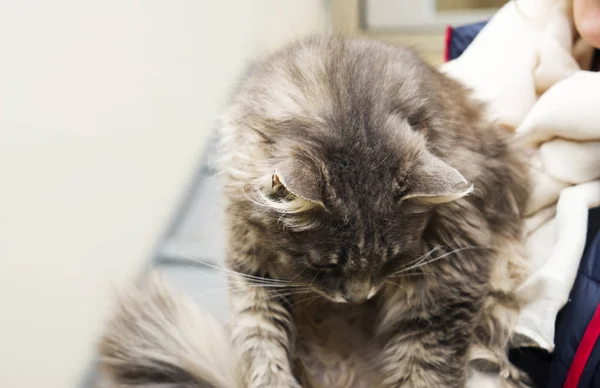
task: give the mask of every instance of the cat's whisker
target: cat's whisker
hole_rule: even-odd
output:
[[[429,260],[419,263],[408,268],[402,270],[394,274],[394,275],[398,275],[410,270],[422,267],[444,258],[462,251],[477,249],[487,249],[482,247],[470,246],[471,247],[466,247],[458,248]]]
[[[405,273],[414,269],[419,268],[432,263],[436,261],[458,252],[458,250],[454,250],[454,251],[449,252],[433,258],[433,259],[426,260],[422,260],[415,264],[401,270],[393,274],[395,276],[401,275]]]
[[[293,294],[303,294],[306,292],[305,287],[298,286],[298,288],[287,290],[283,287],[274,286],[254,285],[246,285],[242,286],[227,286],[212,288],[200,293],[189,295],[193,298],[199,297],[208,294],[215,292],[222,291],[230,291],[228,292],[243,291],[249,288],[265,288],[268,294],[272,294],[271,297],[278,296],[285,296]]]
[[[397,283],[387,280],[383,283],[391,285],[398,287],[401,287],[401,284]]]
[[[427,275],[421,272],[404,272],[404,273],[392,275],[390,277],[393,279],[408,277],[415,276],[425,276]],[[394,284],[400,286],[402,285],[396,284]]]
[[[399,273],[406,270],[410,270],[412,266],[418,264],[422,262],[431,256],[436,250],[441,249],[445,245],[437,245],[430,249],[430,250],[419,257],[411,261],[400,268],[399,269],[397,273]],[[463,233],[464,232],[462,232],[452,239],[452,240],[454,244],[458,244],[458,240],[462,237]],[[447,248],[450,248],[450,246],[445,246]]]
[[[310,305],[310,303],[323,298],[324,297],[319,294],[315,294],[317,295],[312,296],[309,298],[303,298],[296,300],[292,302],[292,307],[297,307],[302,304],[306,304],[306,306]]]
[[[396,279],[412,277],[416,276],[423,277],[427,276],[428,275],[422,272],[407,272],[397,275],[390,275],[391,279]],[[383,283],[399,288],[407,287],[407,285],[391,281],[392,280],[387,280]]]
[[[371,168],[371,171],[375,171],[376,170],[381,166],[389,159],[390,155],[388,154],[377,164]]]
[[[212,273],[205,271],[199,271],[199,274],[201,277],[205,277],[213,279],[220,281],[225,281],[226,279],[227,274],[213,273]],[[190,264],[189,264],[185,267],[187,267],[193,270],[198,270],[198,267],[196,267]],[[268,284],[270,285],[272,283],[261,283],[257,282],[256,284]]]
[[[294,276],[288,281],[291,282],[304,272],[304,271],[310,267],[308,264],[307,266],[306,266]]]
[[[306,285],[307,284],[297,283],[271,283],[267,282],[265,283],[258,281],[254,280],[250,280],[246,279],[247,283],[244,285],[248,285],[262,287],[284,288],[288,288],[305,287]]]
[[[321,270],[322,269],[319,269],[313,278],[308,287],[305,294],[306,297],[306,295],[311,288],[318,275],[320,274]]]
[[[308,289],[310,290],[305,291],[305,290],[290,291],[285,293],[279,293],[276,295],[272,295],[278,297],[280,296],[291,297],[295,296],[306,295],[306,292],[312,290]]]
[[[188,259],[211,268],[233,275],[240,276],[249,279],[259,280],[264,282],[273,283],[289,283],[289,281],[276,279],[266,278],[258,276],[246,274],[241,272],[236,271],[213,264],[200,259],[189,256]]]
[[[306,287],[306,285],[298,284],[294,285],[290,285],[268,284],[263,284],[257,283],[253,284],[251,283],[249,284],[237,285],[232,285],[230,286],[232,289],[238,287],[243,289],[244,288],[257,288],[278,289],[295,289],[302,288],[302,289]]]
[[[210,294],[217,292],[225,291],[229,291],[231,289],[228,287],[218,287],[216,288],[212,288],[199,293],[194,294],[190,294],[189,298],[194,299],[201,297],[205,295]]]
[[[218,272],[216,273],[210,273],[205,271],[201,271],[198,267],[191,264],[187,264],[183,265],[183,267],[198,271],[201,276],[210,278],[221,281],[227,280],[226,276],[232,276],[232,274],[227,273],[227,269],[220,267],[216,267],[212,266],[208,263],[201,262],[199,259],[198,262],[211,268],[219,270],[223,272],[222,274]],[[294,284],[289,284],[277,281],[272,282],[270,281],[261,280],[253,279],[248,279],[246,280],[251,281],[255,284],[280,284],[283,286],[291,286]],[[243,274],[235,273],[238,275],[245,275]],[[190,258],[190,260],[196,260],[194,259]]]
[[[399,271],[403,271],[404,269],[416,264],[426,259],[434,252],[438,249],[442,247],[440,246],[436,246],[429,251],[415,259],[411,261],[398,270]]]
[[[305,289],[283,290],[278,290],[266,289],[269,298],[284,296],[294,295],[296,294],[300,295],[305,293],[306,291]],[[197,297],[206,294],[219,291],[234,291],[232,292],[240,291],[244,291],[248,287],[241,287],[237,288],[233,287],[219,287],[210,289],[198,294],[192,294],[191,297]]]

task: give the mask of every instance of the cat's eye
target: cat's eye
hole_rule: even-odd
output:
[[[427,123],[423,121],[419,121],[412,124],[411,123],[411,127],[414,131],[423,133],[427,133],[428,130]]]
[[[425,133],[428,131],[428,121],[427,112],[424,110],[419,110],[419,111],[411,115],[407,119],[408,123],[414,131]]]
[[[312,260],[308,260],[308,264],[311,268],[319,270],[330,270],[335,269],[338,265],[338,263],[331,263],[333,262],[325,263],[321,263],[313,262]]]
[[[310,263],[310,266],[316,269],[323,270],[332,270],[336,268],[337,266],[337,264],[333,263],[320,264]]]

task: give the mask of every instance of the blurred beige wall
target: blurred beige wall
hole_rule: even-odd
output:
[[[109,308],[112,289],[132,277],[148,258],[174,213],[200,159],[204,144],[228,94],[249,59],[304,34],[329,29],[329,16],[323,0],[222,0],[216,1],[150,0],[54,1],[35,0],[0,2],[0,387],[75,387],[92,356],[94,342]]]

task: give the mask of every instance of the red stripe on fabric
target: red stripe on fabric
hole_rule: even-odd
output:
[[[579,383],[580,379],[591,353],[600,334],[600,304],[599,304],[594,314],[585,331],[582,339],[576,351],[571,365],[568,372],[563,388],[576,388]]]
[[[450,47],[453,30],[452,26],[448,26],[446,27],[445,36],[444,59],[444,62],[448,62],[450,59]]]

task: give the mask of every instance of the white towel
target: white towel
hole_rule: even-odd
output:
[[[556,315],[566,302],[574,281],[585,244],[588,208],[600,206],[600,103],[600,73],[585,71],[589,65],[591,47],[573,40],[572,12],[566,0],[520,0],[507,3],[480,33],[461,57],[442,66],[441,70],[472,88],[475,97],[488,102],[487,116],[509,130],[515,131],[516,137],[534,150],[530,163],[530,175],[534,188],[526,213],[527,252],[530,260],[530,276],[520,290],[527,301],[516,328],[517,333],[524,335],[540,347],[552,351],[554,347],[554,324]]]

